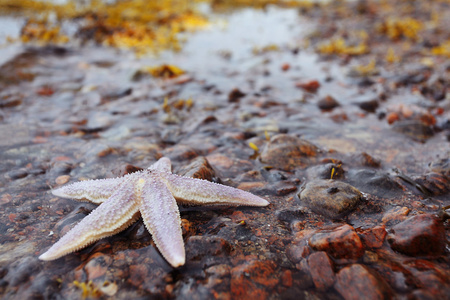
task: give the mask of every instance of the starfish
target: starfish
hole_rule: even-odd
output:
[[[100,205],[81,221],[49,249],[38,258],[42,260],[54,260],[70,253],[77,251],[98,240],[115,234],[122,231],[136,221],[141,216],[147,229],[151,234],[157,248],[170,265],[176,268],[185,264],[185,251],[182,235],[180,214],[177,203],[192,205],[267,206],[269,202],[257,196],[242,190],[204,180],[176,175],[171,172],[171,163],[169,158],[163,157],[147,169],[117,178],[90,180],[73,183],[52,191],[55,196],[89,201]]]

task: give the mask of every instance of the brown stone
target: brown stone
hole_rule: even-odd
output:
[[[274,288],[279,282],[278,278],[274,276],[275,268],[275,264],[270,261],[250,261],[248,262],[233,268],[231,272],[231,292],[234,298],[242,299],[246,298],[253,299],[266,299],[269,294],[268,292]]]
[[[293,283],[292,273],[291,270],[286,270],[282,272],[281,277],[281,284],[286,287],[291,287]]]
[[[414,179],[415,182],[420,185],[423,190],[421,190],[424,194],[439,195],[446,194],[450,189],[450,178],[445,175],[440,173],[431,172],[419,177]]]
[[[218,237],[204,236],[190,236],[185,245],[186,249],[187,261],[192,260],[200,260],[205,257],[216,256],[220,256],[227,255],[231,252],[232,248],[229,242],[224,239]]]
[[[379,225],[381,226],[377,226],[365,230],[360,233],[360,237],[364,245],[368,248],[380,248],[383,244],[387,233],[384,225]]]
[[[242,174],[244,172],[254,168],[252,163],[247,160],[237,159],[233,159],[228,156],[218,153],[214,153],[206,157],[208,161],[214,170],[218,171],[221,177],[235,177]]]
[[[266,146],[260,156],[262,162],[270,165],[276,168],[287,171],[291,171],[297,168],[304,168],[311,162],[315,161],[314,157],[318,155],[319,149],[314,145],[305,140],[300,139],[294,136],[285,134],[279,134],[272,137],[270,141]]]
[[[89,280],[93,280],[100,277],[105,275],[108,268],[111,264],[112,263],[112,259],[111,257],[99,252],[97,252],[90,257],[88,262],[85,266],[84,268],[87,274],[87,279]]]
[[[446,243],[445,230],[441,220],[429,214],[424,214],[411,217],[393,227],[388,237],[388,240],[394,250],[410,256],[431,255],[439,255],[444,252]]]
[[[231,102],[238,102],[242,97],[246,96],[246,94],[242,92],[237,88],[235,88],[229,93],[228,97],[228,101]]]
[[[338,274],[335,288],[345,300],[357,300],[366,299],[370,300],[383,299],[391,299],[392,292],[388,286],[376,273],[371,271],[365,266],[358,264],[354,264],[341,269]]]
[[[296,235],[296,240],[287,246],[286,250],[286,254],[289,260],[294,263],[297,263],[304,258],[306,258],[311,252],[312,251],[308,244],[308,240],[315,231],[313,230],[302,230]]]
[[[312,180],[317,179],[344,179],[344,173],[345,173],[342,167],[342,163],[336,163],[330,162],[328,163],[319,165],[311,167],[307,169],[307,177]]]
[[[215,175],[214,171],[204,156],[200,156],[191,161],[191,162],[176,173],[179,174],[179,175],[189,177],[207,180],[211,182]]]
[[[395,207],[384,213],[382,220],[383,223],[389,223],[397,221],[401,221],[405,220],[410,211],[410,209],[406,207]]]
[[[165,156],[169,157],[172,161],[177,161],[195,159],[198,155],[197,151],[193,148],[187,145],[178,144],[174,146],[166,149],[165,152]]]
[[[66,184],[70,179],[70,175],[60,175],[62,176],[58,176],[55,180],[56,184],[61,185]]]
[[[415,287],[417,283],[417,278],[416,280],[410,271],[409,271],[400,263],[392,261],[383,261],[379,260],[376,264],[372,264],[371,267],[392,287],[396,290],[402,292],[406,292],[410,291]]]
[[[128,283],[136,287],[139,287],[144,281],[146,277],[147,279],[148,273],[148,269],[146,265],[144,264],[141,264],[137,265],[131,265],[130,268],[129,272]]]
[[[374,168],[378,168],[382,165],[381,164],[380,160],[374,158],[370,155],[365,152],[363,152],[358,155],[355,158],[361,165],[370,167]]]
[[[333,285],[335,281],[335,275],[333,269],[333,264],[326,252],[320,251],[321,252],[316,252],[310,255],[307,260],[308,265],[311,276],[314,283],[315,287],[319,290],[325,291]]]
[[[335,100],[332,96],[328,95],[323,98],[319,100],[317,104],[320,109],[325,111],[329,111],[335,108],[336,107],[340,106],[339,102]]]
[[[339,259],[359,259],[364,253],[364,247],[359,237],[352,226],[346,224],[330,229],[324,229],[312,235],[309,241],[309,245],[314,249],[320,251],[324,251],[334,258]]]
[[[320,86],[320,83],[316,80],[303,80],[305,81],[300,81],[296,83],[296,87],[301,88],[309,92],[313,93],[317,91]]]
[[[317,213],[333,219],[337,219],[351,212],[362,200],[362,195],[360,191],[352,186],[346,183],[329,179],[330,180],[315,180],[308,183],[305,186],[302,190],[299,196],[301,201],[305,203],[311,210]]]

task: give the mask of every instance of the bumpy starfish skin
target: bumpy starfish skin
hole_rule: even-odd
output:
[[[53,260],[80,249],[102,238],[116,234],[129,226],[141,216],[157,247],[165,259],[174,267],[182,266],[185,262],[185,253],[181,227],[181,220],[178,208],[177,202],[190,205],[267,206],[269,202],[248,192],[199,179],[179,176],[171,173],[171,161],[167,158],[163,157],[146,170],[126,175],[119,178],[82,181],[65,186],[53,191],[56,196],[89,201],[100,205],[65,235],[46,252],[38,258],[45,260]]]

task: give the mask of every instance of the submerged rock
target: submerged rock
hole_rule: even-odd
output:
[[[444,158],[432,162],[431,164],[430,162],[429,169],[433,172],[440,173],[448,177],[450,177],[450,158]]]
[[[307,169],[307,175],[309,179],[344,179],[344,174],[345,172],[343,168],[341,163],[326,163],[328,164],[324,164],[311,167]]]
[[[415,140],[420,142],[424,142],[430,138],[434,135],[433,129],[429,126],[420,121],[412,120],[406,120],[404,121],[399,121],[393,124],[392,129],[394,131],[405,135]]]
[[[297,168],[305,168],[310,163],[314,161],[314,157],[320,152],[319,148],[305,140],[300,139],[294,136],[283,134],[278,134],[271,138],[271,139],[261,154],[261,161],[266,164],[268,164],[276,168],[287,171],[291,171]]]
[[[333,263],[325,251],[321,251],[313,253],[308,257],[307,261],[310,273],[315,286],[319,290],[326,290],[334,284],[335,280],[335,276],[333,268]]]
[[[450,177],[443,175],[445,174],[431,172],[419,177],[414,180],[424,191],[432,195],[440,195],[445,194],[450,191]]]
[[[300,200],[306,204],[312,211],[330,218],[335,219],[342,217],[349,213],[358,206],[362,199],[362,195],[359,190],[348,184],[333,180],[315,180],[307,184],[300,193],[299,196]]]
[[[268,298],[269,292],[278,285],[279,279],[273,276],[276,268],[275,264],[271,260],[265,261],[249,261],[235,267],[231,270],[231,281],[230,286],[233,297],[241,299],[247,298],[252,299],[264,299]]]
[[[327,253],[335,259],[359,259],[364,253],[364,248],[360,238],[352,226],[346,224],[334,228],[324,229],[312,235],[309,240],[309,245],[315,250],[328,252]]]
[[[318,101],[317,105],[320,109],[325,111],[329,111],[339,106],[340,106],[339,102],[329,95],[326,96]]]
[[[435,255],[439,255],[444,252],[446,243],[445,230],[441,220],[429,214],[424,214],[411,217],[393,227],[388,237],[388,240],[394,250],[410,256]]]
[[[389,174],[375,170],[371,169],[361,169],[357,170],[349,170],[347,178],[348,176],[349,183],[356,187],[362,191],[379,197],[383,197],[394,196],[398,193],[402,191],[400,185],[396,182],[393,179]]]
[[[179,175],[189,177],[207,180],[212,181],[215,176],[215,172],[214,171],[205,157],[201,156],[199,156],[191,161],[191,163],[183,167],[178,173]]]
[[[335,285],[336,289],[343,298],[347,300],[372,299],[390,299],[392,296],[392,291],[383,279],[374,272],[370,271],[367,267],[359,264],[354,264],[341,269],[337,275],[337,281]]]

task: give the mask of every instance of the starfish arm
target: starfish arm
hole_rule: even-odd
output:
[[[99,179],[82,181],[70,184],[51,191],[53,195],[64,198],[71,198],[80,200],[85,199],[93,203],[98,204],[102,203],[110,197],[119,187],[126,178],[112,178],[108,179]]]
[[[162,174],[166,181],[169,189],[172,194],[180,203],[194,205],[210,205],[251,206],[266,206],[270,203],[264,199],[245,191],[231,187],[211,182],[204,180],[185,177],[173,174]]]
[[[178,267],[184,265],[185,261],[185,253],[184,244],[182,236],[181,224],[181,220],[178,207],[175,199],[162,181],[158,176],[138,180],[138,184],[142,187],[142,193],[140,199],[140,212],[147,230],[152,234],[152,238],[163,257],[174,267]]]
[[[171,163],[170,159],[166,157],[162,157],[156,162],[147,169],[150,170],[157,170],[163,172],[171,173]]]
[[[115,192],[111,196],[108,200],[100,205],[81,221],[65,235],[46,252],[38,258],[42,260],[53,260],[80,249],[102,238],[113,235],[123,230],[134,222],[139,217],[138,210],[139,212],[138,203],[135,197],[136,193],[132,184],[124,185]]]

